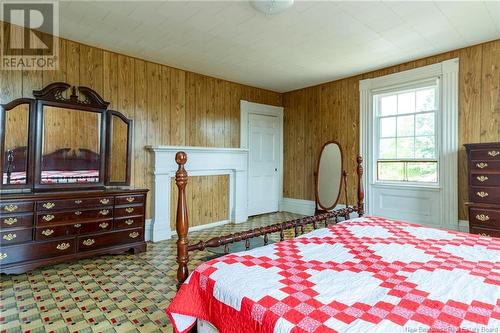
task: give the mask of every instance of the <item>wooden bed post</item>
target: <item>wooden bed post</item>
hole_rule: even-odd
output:
[[[184,152],[177,152],[175,158],[176,162],[178,165],[178,169],[175,176],[175,181],[178,188],[178,200],[176,220],[176,231],[178,235],[177,246],[177,258],[178,268],[177,272],[178,288],[187,278],[189,273],[187,265],[189,261],[188,248],[188,240],[187,236],[189,227],[188,215],[185,192],[185,188],[187,184],[188,178],[184,165],[187,161],[187,154]]]
[[[363,165],[362,167],[363,158],[359,155],[357,158],[357,166],[358,184],[357,199],[358,215],[363,217],[364,213],[364,192],[362,176],[363,176]]]

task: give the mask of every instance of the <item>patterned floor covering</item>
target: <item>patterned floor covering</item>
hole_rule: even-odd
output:
[[[176,288],[176,256],[175,239],[156,243],[148,243],[148,251],[138,255],[115,255],[103,256],[56,265],[18,275],[0,275],[0,333],[21,332],[107,332],[173,332],[164,311],[175,294]],[[190,241],[205,240],[220,235],[266,225],[299,217],[298,215],[289,213],[276,213],[251,218],[248,222],[236,225],[231,224],[190,233]],[[194,268],[202,261],[212,254],[208,252],[191,252],[190,269]],[[276,241],[279,234],[274,234],[269,238]],[[292,236],[290,231],[286,237]]]

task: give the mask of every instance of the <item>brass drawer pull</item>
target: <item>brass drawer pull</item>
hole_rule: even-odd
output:
[[[42,231],[42,235],[47,236],[49,236],[53,234],[54,232],[55,231],[51,229],[47,229]]]
[[[134,208],[130,207],[128,208],[127,208],[124,210],[128,213],[130,213],[134,212]]]
[[[90,246],[94,244],[95,242],[95,240],[93,239],[86,239],[88,240],[84,240],[83,243],[82,241],[83,245],[88,246]]]
[[[135,198],[133,197],[128,197],[126,198],[127,202],[131,203],[131,202],[135,201]]]
[[[4,209],[5,210],[8,212],[13,212],[17,210],[18,208],[18,206],[13,204],[12,204],[5,206]]]
[[[488,180],[489,178],[486,176],[483,175],[475,177],[478,179],[476,180],[479,180],[480,182],[484,182]]]
[[[139,236],[139,233],[137,232],[131,232],[129,235],[130,238],[135,238]]]
[[[489,194],[487,192],[481,191],[482,192],[477,192],[477,194],[479,197],[484,198],[488,196]]]
[[[74,214],[78,216],[82,214],[82,212],[80,211],[75,211]]]
[[[70,243],[60,243],[62,244],[58,244],[56,247],[56,249],[61,250],[61,251],[64,250],[68,249],[70,247]]]
[[[55,203],[50,202],[46,202],[48,203],[43,204],[43,207],[47,209],[51,209],[51,208],[55,207]]]
[[[17,218],[8,218],[4,220],[4,223],[8,225],[12,225],[16,223],[18,221]]]
[[[479,233],[480,236],[492,237],[488,234],[484,233]]]
[[[109,210],[105,209],[106,210],[102,210],[98,213],[101,215],[108,215],[109,214]]]
[[[476,219],[483,222],[487,221],[491,218],[487,215],[483,214],[478,214],[477,216],[476,214]]]
[[[77,204],[81,204],[82,202],[82,200],[75,200],[74,203]]]
[[[500,151],[495,151],[495,150],[493,151],[489,151],[488,154],[490,156],[495,157],[499,155],[500,155]]]
[[[18,236],[14,233],[11,233],[4,235],[2,238],[7,241],[11,241],[17,237]]]
[[[100,202],[102,204],[107,204],[111,201],[110,200],[106,198],[107,199],[101,199]]]
[[[129,219],[124,222],[128,225],[132,225],[134,222],[134,220],[133,219]]]
[[[76,228],[80,228],[81,226],[81,224],[75,224],[74,227]]]
[[[108,223],[102,223],[98,225],[100,226],[99,227],[103,229],[107,228],[109,225]]]
[[[2,260],[8,257],[7,253],[0,253],[0,260]]]
[[[481,162],[482,163],[477,163],[476,166],[481,169],[483,169],[487,167],[488,165],[487,163]]]
[[[41,218],[44,220],[48,222],[49,221],[53,220],[55,217],[56,216],[52,215],[48,214],[50,215],[45,215]]]

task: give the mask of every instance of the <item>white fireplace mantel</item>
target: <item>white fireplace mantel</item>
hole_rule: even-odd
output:
[[[247,206],[248,180],[248,150],[237,148],[215,148],[180,146],[145,146],[154,153],[154,164],[153,215],[153,234],[152,238],[154,242],[172,238],[172,232],[170,226],[170,214],[176,214],[170,211],[171,193],[171,180],[178,168],[175,158],[177,152],[182,151],[187,154],[187,160],[185,168],[189,176],[218,175],[229,174],[229,218],[231,222],[238,223],[244,222],[248,219]]]

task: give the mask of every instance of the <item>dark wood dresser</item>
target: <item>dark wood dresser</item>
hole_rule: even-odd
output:
[[[131,250],[135,253],[145,251],[144,230],[146,200],[147,190],[109,189],[108,190],[35,193],[1,194],[0,201],[0,269],[2,273],[21,273],[42,266],[58,263],[72,259],[84,258],[100,254],[120,253]]]
[[[469,215],[469,229],[471,233],[496,237],[500,237],[500,143],[483,143],[479,144],[465,144],[468,161],[468,170],[469,202],[467,203]]]

